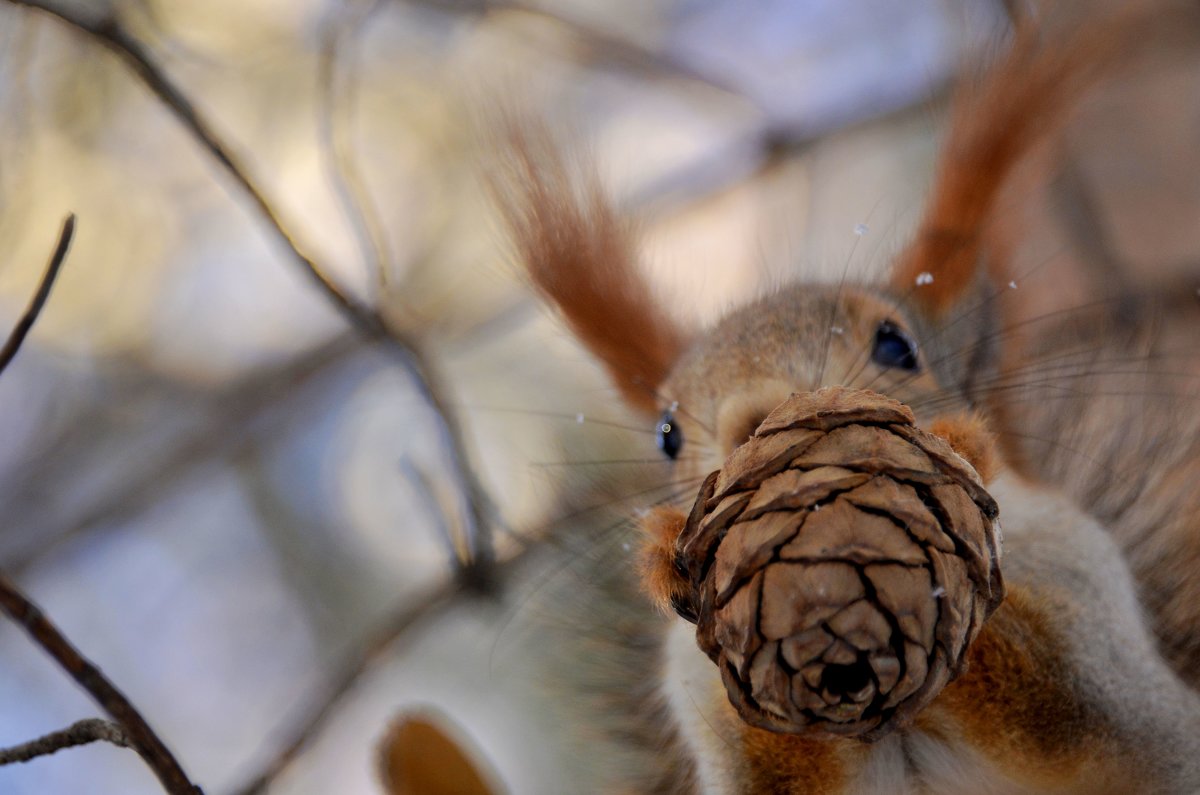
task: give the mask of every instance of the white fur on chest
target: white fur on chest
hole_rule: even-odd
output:
[[[902,794],[956,795],[962,793],[975,793],[979,795],[1014,795],[1019,791],[994,768],[963,743],[942,740],[915,730],[896,733],[871,746],[865,766],[847,785],[846,795],[885,795]]]
[[[723,689],[717,668],[697,646],[694,626],[682,620],[672,621],[665,645],[665,655],[662,686],[668,699],[672,718],[689,755],[696,767],[701,793],[731,793],[739,791],[736,783],[739,761],[735,755],[740,744],[736,739],[723,737],[718,734],[719,717],[715,712],[714,698],[723,698]]]

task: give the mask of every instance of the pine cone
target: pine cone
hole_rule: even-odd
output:
[[[731,702],[749,724],[779,732],[823,731],[874,740],[907,723],[962,669],[965,650],[1002,599],[998,510],[973,469],[943,441],[916,429],[911,411],[905,405],[869,391],[830,388],[793,396],[767,416],[751,438],[706,479],[677,546],[677,565],[691,586],[690,603],[679,605],[681,613],[696,618],[698,643],[720,669]]]

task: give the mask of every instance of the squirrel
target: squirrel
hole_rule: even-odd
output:
[[[518,251],[536,290],[560,312],[571,333],[602,363],[628,407],[644,416],[677,483],[699,485],[790,395],[833,385],[873,390],[910,406],[920,427],[941,438],[973,466],[999,506],[1007,595],[966,651],[966,667],[906,726],[875,742],[812,733],[788,734],[751,727],[731,707],[717,669],[696,644],[695,626],[672,611],[685,584],[674,559],[688,505],[664,502],[638,518],[643,566],[615,578],[611,603],[591,631],[627,616],[651,643],[656,670],[627,670],[627,692],[607,702],[629,713],[618,731],[633,755],[612,759],[611,791],[681,793],[1200,793],[1200,445],[1200,416],[1179,379],[1200,377],[1200,314],[1194,261],[1179,272],[1112,254],[1071,142],[1087,97],[1149,53],[1173,52],[1197,74],[1200,13],[1182,3],[1159,3],[1088,21],[1052,45],[1030,20],[1018,25],[1008,52],[956,101],[928,208],[911,243],[896,258],[887,284],[788,285],[733,311],[705,332],[691,335],[657,304],[639,267],[632,237],[593,179],[581,184],[546,135],[532,125],[509,124],[510,173],[500,194]],[[412,773],[414,722],[402,723],[385,744],[385,779],[395,793],[446,791]],[[439,748],[453,744],[421,723]],[[468,787],[490,792],[481,775]]]

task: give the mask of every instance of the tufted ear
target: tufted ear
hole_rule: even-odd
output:
[[[573,334],[604,364],[624,399],[635,408],[655,412],[655,392],[685,346],[685,334],[655,301],[649,284],[638,266],[635,242],[630,225],[618,217],[605,195],[593,170],[579,163],[568,163],[545,129],[509,116],[501,122],[502,166],[494,176],[493,185],[521,261],[536,291],[559,309]]]
[[[941,319],[979,284],[1004,285],[1009,281],[1002,258],[984,250],[984,239],[996,200],[1011,174],[1039,141],[1063,126],[1088,89],[1125,60],[1137,37],[1166,24],[1162,14],[1148,13],[1143,3],[1133,3],[1119,14],[1097,20],[1067,38],[1042,47],[1034,19],[1018,18],[1011,48],[980,80],[970,81],[957,92],[932,193],[915,239],[896,261],[891,284],[899,294],[912,296],[912,302],[931,320]]]

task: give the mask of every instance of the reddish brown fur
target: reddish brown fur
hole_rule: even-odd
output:
[[[1042,791],[1117,792],[1136,791],[1127,777],[1117,776],[1105,762],[1105,729],[1100,718],[1086,710],[1087,697],[1075,691],[1063,644],[1047,615],[1059,608],[1047,605],[1027,588],[1010,585],[1004,604],[994,613],[968,651],[968,671],[948,685],[936,701],[917,720],[917,728],[949,740],[960,737],[1023,785]]]
[[[655,408],[655,391],[685,346],[685,336],[669,317],[661,312],[639,268],[631,229],[614,214],[593,173],[573,175],[545,131],[511,119],[506,126],[509,172],[496,180],[500,201],[523,264],[537,290],[559,308],[575,336],[605,364],[627,403],[651,413]]]
[[[639,523],[643,538],[640,559],[640,570],[642,587],[657,608],[665,614],[670,613],[672,598],[685,594],[689,586],[674,567],[675,545],[686,523],[687,515],[675,507],[659,506],[652,509]]]
[[[930,433],[943,439],[961,456],[971,464],[985,484],[989,483],[999,471],[1000,465],[996,447],[996,440],[984,418],[975,411],[946,417],[940,417],[931,422],[926,429]]]
[[[838,738],[817,738],[769,732],[744,725],[742,729],[742,744],[747,772],[749,793],[788,795],[834,795],[843,791],[846,777],[842,754],[852,749],[853,742]]]

